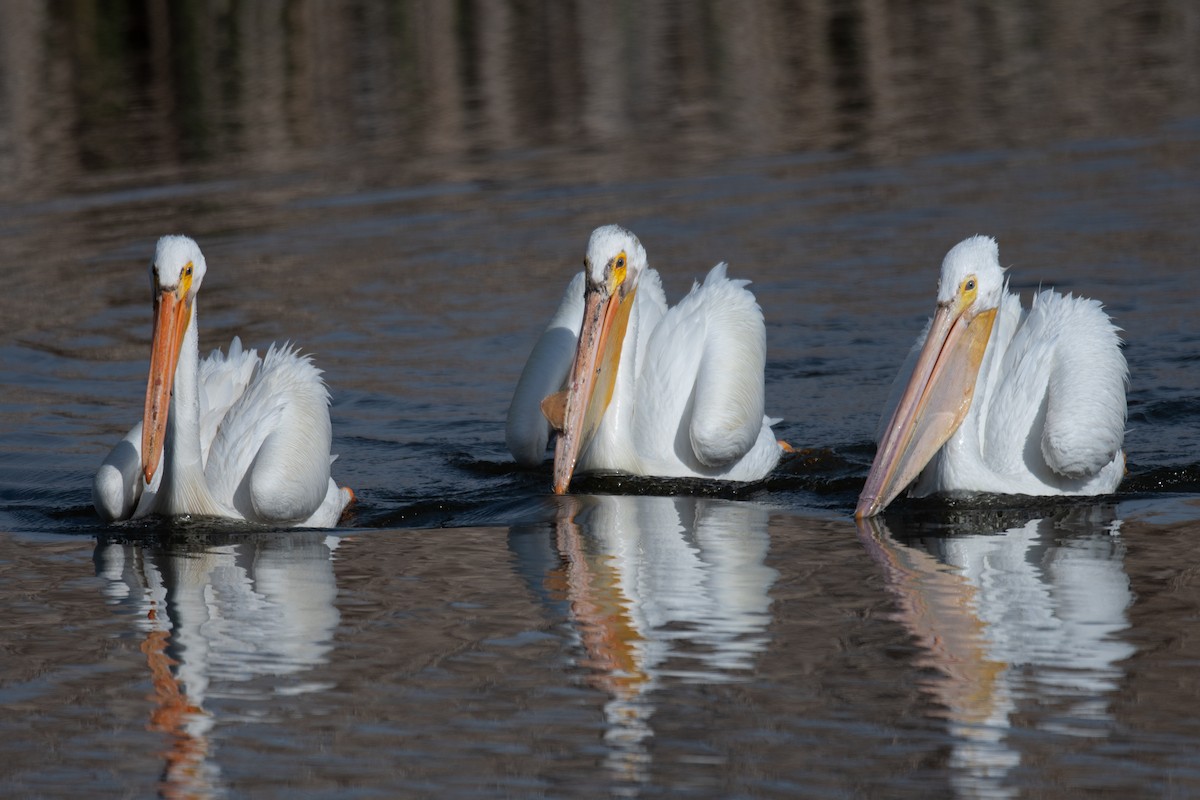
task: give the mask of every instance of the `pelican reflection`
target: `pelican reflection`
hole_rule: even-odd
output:
[[[265,700],[282,691],[294,694],[323,689],[322,685],[301,680],[299,674],[326,661],[340,616],[334,602],[336,591],[331,555],[339,540],[326,534],[297,532],[286,536],[242,534],[218,542],[209,536],[200,546],[170,542],[132,543],[100,539],[94,555],[98,574],[107,580],[105,591],[110,603],[134,607],[154,692],[148,727],[167,736],[161,791],[165,797],[196,797],[221,793],[218,768],[210,758],[212,728],[220,721],[208,703],[236,697],[239,716],[254,712],[245,704]],[[252,683],[256,678],[271,678],[265,689]]]
[[[1006,779],[1022,758],[1010,732],[1029,722],[1014,722],[1027,697],[1041,698],[1034,723],[1040,730],[1073,736],[1105,736],[1112,726],[1108,698],[1118,690],[1123,671],[1118,663],[1132,655],[1136,647],[1118,637],[1129,625],[1126,612],[1133,598],[1123,564],[1124,546],[1119,535],[1120,521],[1099,508],[1091,507],[1053,519],[1036,519],[996,532],[928,536],[898,542],[882,521],[859,521],[859,538],[882,569],[897,606],[897,617],[908,629],[925,655],[918,663],[933,670],[923,688],[944,712],[954,738],[950,760],[953,786],[961,796],[1014,796],[1019,790]]]
[[[650,758],[645,741],[652,736],[653,691],[665,682],[719,683],[748,678],[758,655],[767,645],[771,601],[768,593],[779,573],[763,563],[769,547],[767,509],[748,503],[706,498],[571,495],[561,498],[552,537],[547,537],[545,527],[514,528],[510,539],[531,587],[570,621],[581,646],[589,684],[605,691],[607,765],[620,780],[639,783],[647,779]]]

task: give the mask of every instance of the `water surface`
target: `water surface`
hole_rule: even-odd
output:
[[[1194,540],[1200,533],[1200,424],[1193,277],[1200,241],[1200,68],[1195,55],[1196,11],[1186,3],[883,7],[836,4],[480,4],[310,5],[119,7],[0,5],[0,175],[0,599],[5,607],[0,665],[0,791],[18,796],[350,796],[1189,796],[1200,792]],[[640,235],[674,302],[719,259],[751,281],[768,323],[767,407],[799,452],[761,485],[731,489],[654,482],[583,480],[574,496],[552,497],[549,468],[517,469],[503,448],[503,416],[524,359],[578,264],[592,227],[618,221]],[[878,523],[857,527],[849,517],[872,456],[877,415],[894,372],[932,309],[938,265],[949,246],[974,232],[996,235],[1014,288],[1027,300],[1040,285],[1100,298],[1122,329],[1130,370],[1127,480],[1115,496],[1085,500],[900,503]],[[202,349],[294,339],[313,354],[331,386],[336,477],[359,496],[341,528],[312,532],[268,531],[202,521],[101,524],[90,507],[90,477],[108,449],[135,422],[144,392],[151,311],[145,269],[157,236],[179,230],[199,239],[210,268],[199,300]]]

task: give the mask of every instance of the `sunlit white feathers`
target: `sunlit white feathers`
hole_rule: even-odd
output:
[[[323,527],[335,525],[353,493],[337,486],[330,476],[331,428],[328,409],[329,397],[320,371],[291,345],[272,346],[262,358],[234,338],[226,355],[216,350],[201,362],[198,352],[196,296],[207,268],[204,258],[193,239],[169,235],[158,242],[150,270],[155,304],[151,361],[143,420],[109,453],[93,482],[93,500],[98,513],[107,520],[122,520],[149,514],[213,516],[284,525]]]
[[[153,286],[159,289],[174,289],[178,287],[187,269],[191,268],[191,296],[196,296],[206,272],[206,261],[198,245],[190,237],[179,235],[168,235],[160,238],[156,246],[155,256],[151,263],[150,269]]]
[[[1095,495],[1115,491],[1124,473],[1123,444],[1128,373],[1117,330],[1099,302],[1046,290],[1036,295],[1029,311],[1022,310],[1018,295],[1007,291],[995,241],[978,235],[957,244],[945,257],[939,278],[937,311],[898,374],[883,415],[879,449],[856,509],[857,517],[875,515],[910,484],[914,496],[951,492],[1039,495]]]
[[[977,294],[976,304],[979,309],[996,308],[1005,289],[1004,270],[1000,265],[997,241],[989,236],[976,235],[957,244],[948,252],[943,260],[939,279],[937,300],[940,305],[953,302],[963,288],[973,278],[976,283],[974,289]]]
[[[625,267],[628,271],[627,281],[630,289],[637,286],[639,277],[648,265],[646,251],[638,238],[628,230],[618,225],[605,225],[595,229],[589,239],[585,261],[585,268],[589,282],[599,285],[607,282],[609,271],[620,256],[624,255],[626,260]]]
[[[761,310],[744,282],[727,278],[725,264],[718,264],[675,308],[668,308],[657,271],[649,267],[643,245],[629,230],[611,224],[594,230],[588,244],[585,268],[570,284],[558,310],[533,349],[514,394],[507,421],[506,441],[517,462],[531,465],[541,462],[553,427],[543,414],[550,408],[563,415],[555,459],[555,491],[564,491],[574,471],[609,471],[659,477],[694,477],[741,481],[762,480],[776,464],[782,451],[764,414],[765,328]]]

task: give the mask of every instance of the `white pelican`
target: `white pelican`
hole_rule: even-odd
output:
[[[98,513],[108,522],[151,514],[213,516],[273,524],[321,527],[334,526],[353,495],[349,489],[337,487],[330,476],[331,425],[328,410],[328,394],[319,370],[290,346],[271,347],[262,359],[234,338],[227,356],[216,350],[203,360],[199,359],[196,298],[207,268],[198,244],[184,235],[161,237],[150,270],[154,299],[154,328],[150,368],[143,418],[108,455],[94,478],[93,501]]]
[[[883,419],[889,419],[855,513],[858,518],[876,515],[915,479],[914,497],[949,491],[1034,495],[1094,495],[1112,492],[1123,477],[1125,459],[1122,450],[1126,412],[1127,366],[1116,329],[1099,302],[1045,290],[1037,294],[1029,311],[1022,309],[1018,295],[1008,292],[994,239],[975,235],[952,248],[942,263],[936,312],[897,376]]]
[[[559,308],[535,346],[519,380],[507,417],[506,442],[516,461],[526,465],[540,464],[552,429],[559,431],[554,460],[554,492],[564,494],[575,471],[608,471],[656,477],[693,477],[745,482],[763,479],[777,463],[782,451],[764,414],[765,328],[761,310],[743,281],[727,279],[725,263],[718,264],[676,307],[668,309],[658,273],[648,267],[646,253],[638,238],[619,225],[598,227],[590,237],[584,270],[571,281]]]

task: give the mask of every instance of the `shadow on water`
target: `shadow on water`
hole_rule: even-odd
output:
[[[556,519],[557,508],[549,492],[552,476],[550,461],[532,469],[503,461],[479,460],[463,456],[448,465],[463,476],[463,481],[435,497],[406,495],[377,489],[349,506],[338,527],[342,529],[443,528],[483,525],[508,525]],[[774,472],[762,481],[749,483],[647,477],[598,473],[578,475],[572,482],[571,494],[648,496],[758,501],[773,507],[801,507],[838,515],[851,515],[874,449],[865,445],[841,454],[832,450],[807,450],[786,456]],[[1097,498],[976,495],[897,498],[882,515],[891,526],[936,532],[997,530],[1029,520],[1092,507]],[[160,536],[177,537],[184,541],[234,532],[263,533],[268,527],[213,519],[172,520],[153,518],[128,521],[103,528],[105,536],[139,541]],[[1149,469],[1126,476],[1117,493],[1104,499],[1111,503],[1200,493],[1200,464]],[[74,534],[94,534],[101,526],[91,505],[47,509],[45,502],[33,497],[28,503],[14,502],[4,512],[21,521],[21,529]]]
[[[452,465],[471,481],[469,490],[454,496],[418,499],[408,502],[391,495],[383,498],[387,503],[402,503],[402,509],[381,510],[363,507],[352,509],[348,520],[352,525],[366,527],[459,527],[469,525],[510,525],[528,521],[554,519],[558,514],[549,493],[552,482],[551,461],[530,469],[511,462],[461,458]],[[802,452],[786,455],[774,472],[761,482],[739,482],[681,478],[667,478],[596,472],[575,475],[571,484],[570,495],[606,495],[770,501],[784,493],[803,496],[807,505],[820,508],[852,507],[853,497],[848,491],[860,489],[862,478],[852,474],[863,469],[861,465],[845,460],[831,450]]]
[[[1086,526],[1092,523],[1100,511],[1115,516],[1118,499],[1116,495],[1103,498],[1087,497],[1046,497],[1015,495],[965,495],[922,498],[902,498],[892,503],[877,519],[889,529],[893,536],[902,541],[926,535],[950,537],[974,534],[992,534],[1019,527],[1036,520],[1047,519],[1058,525],[1069,525],[1073,519]]]
[[[762,481],[748,483],[591,473],[574,476],[571,495],[613,495],[750,500],[776,507],[798,507],[845,516],[852,514],[875,448],[865,444],[839,452],[832,449],[807,449],[786,455],[777,468]],[[354,527],[456,527],[485,524],[508,525],[551,518],[556,508],[549,493],[553,475],[549,460],[536,468],[521,467],[511,462],[462,459],[453,466],[478,482],[456,497],[421,498],[409,502],[389,497],[384,500],[402,505],[398,510],[367,507],[352,508],[344,523]],[[963,494],[925,498],[899,497],[883,514],[890,524],[939,532],[1000,530],[1036,518],[1055,517],[1094,507],[1098,499],[1090,497]],[[1200,493],[1200,464],[1144,470],[1127,476],[1117,493],[1102,499],[1112,505],[1129,500]]]

